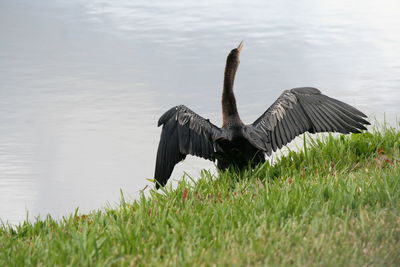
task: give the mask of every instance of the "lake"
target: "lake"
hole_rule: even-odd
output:
[[[44,0],[40,1],[2,0],[0,4],[0,218],[3,222],[18,223],[29,217],[52,215],[57,218],[73,212],[77,206],[82,213],[118,203],[121,189],[131,200],[139,195],[140,190],[151,184],[147,179],[152,178],[160,132],[156,125],[159,116],[173,105],[184,104],[216,124],[221,125],[220,101],[225,60],[230,50],[244,40],[241,62],[236,78],[235,89],[239,111],[243,120],[250,124],[268,108],[284,89],[302,86],[312,86],[320,89],[326,94],[355,106],[367,114],[394,124],[400,112],[400,2],[396,0],[370,1],[363,0],[343,1],[325,0],[217,1],[69,0]],[[175,167],[171,180],[176,181],[186,172],[195,176],[204,168],[215,170],[213,163],[191,158]]]

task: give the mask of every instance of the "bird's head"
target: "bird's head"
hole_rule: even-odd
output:
[[[234,60],[238,62],[238,63],[240,62],[239,59],[240,53],[243,47],[243,41],[241,41],[239,45],[237,46],[239,47],[237,47],[232,50],[231,51],[228,56],[228,60]]]

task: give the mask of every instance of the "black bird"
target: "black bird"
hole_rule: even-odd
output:
[[[163,126],[157,154],[155,172],[156,188],[165,185],[171,174],[175,165],[182,160],[189,154],[213,161],[217,161],[217,169],[225,169],[232,164],[235,168],[242,169],[249,166],[254,167],[258,164],[265,162],[265,155],[270,156],[272,152],[285,145],[299,135],[307,131],[311,133],[323,132],[358,133],[362,130],[366,130],[365,125],[371,124],[365,119],[367,116],[352,106],[322,94],[318,89],[310,87],[302,87],[285,90],[278,98],[256,121],[249,125],[243,123],[238,113],[233,88],[235,74],[239,64],[239,56],[243,45],[242,41],[238,47],[232,50],[228,55],[225,70],[222,98],[222,113],[223,119],[222,128],[218,127],[183,105],[179,105],[170,109],[161,116],[158,122],[158,126]]]

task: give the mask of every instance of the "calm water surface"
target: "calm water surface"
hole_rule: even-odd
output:
[[[24,219],[28,210],[30,217],[49,214],[58,217],[68,214],[78,207],[83,212],[104,207],[106,203],[118,203],[121,188],[132,199],[138,195],[139,190],[150,184],[145,178],[152,178],[160,130],[155,126],[159,116],[172,106],[183,103],[217,124],[221,124],[220,101],[223,70],[227,53],[243,39],[245,44],[237,77],[236,90],[239,109],[244,120],[249,123],[256,119],[279,95],[282,90],[300,86],[315,86],[332,96],[354,105],[366,113],[382,119],[384,112],[388,121],[393,122],[400,111],[400,1],[343,1],[317,0],[295,1],[284,0],[260,1],[165,1],[45,0],[39,1],[1,0],[0,6],[0,220],[16,223]],[[179,164],[173,174],[173,180],[180,178],[185,170],[194,175],[203,168],[214,169],[213,164],[200,160],[192,159]]]

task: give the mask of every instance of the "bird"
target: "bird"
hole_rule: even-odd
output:
[[[363,130],[367,130],[366,125],[370,124],[366,119],[366,115],[354,107],[350,105],[321,93],[319,89],[311,87],[299,87],[283,91],[273,104],[257,119],[251,124],[244,124],[239,115],[233,89],[235,77],[240,61],[240,55],[243,45],[243,41],[228,54],[225,68],[222,95],[222,127],[218,127],[209,120],[202,117],[184,105],[178,105],[165,112],[158,120],[158,127],[162,126],[161,135],[157,152],[154,177],[157,189],[166,185],[176,164],[185,159],[188,154],[216,162],[218,170],[224,170],[230,167],[240,170],[250,167],[252,168],[266,161],[266,157],[290,142],[297,136],[304,133],[337,132],[344,134],[359,133]]]

